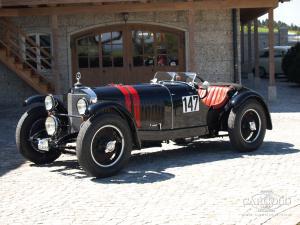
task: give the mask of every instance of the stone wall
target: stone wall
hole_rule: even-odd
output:
[[[22,105],[23,101],[28,97],[37,94],[35,90],[34,90],[29,86],[22,80],[1,63],[0,64],[0,108],[7,106],[20,105]]]
[[[196,54],[197,71],[205,78],[211,81],[233,81],[233,59],[231,10],[210,10],[208,11],[197,11],[196,15],[195,50]],[[87,14],[83,15],[59,16],[59,57],[58,64],[65,93],[71,85],[71,79],[73,75],[71,69],[71,60],[70,39],[71,35],[81,31],[101,26],[108,26],[112,24],[124,23],[123,18],[121,14]],[[188,29],[187,12],[150,12],[146,13],[130,13],[128,23],[139,23],[152,24],[170,27],[180,29],[186,32],[186,37],[188,37]],[[51,33],[49,17],[21,17],[14,20],[17,25],[28,33]],[[188,49],[188,38],[186,38],[186,49]],[[188,66],[188,56],[187,58],[187,68]]]

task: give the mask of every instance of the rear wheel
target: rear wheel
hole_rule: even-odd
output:
[[[266,118],[264,110],[261,104],[255,100],[249,100],[236,109],[232,109],[229,115],[228,122],[228,130],[231,143],[233,147],[242,152],[253,151],[259,148],[263,142],[266,131]]]
[[[132,139],[131,132],[126,121],[116,115],[110,115],[96,118],[85,122],[80,131],[77,140],[77,145],[76,150],[79,163],[82,167],[90,176],[97,177],[107,177],[112,175],[119,171],[126,163],[130,157],[132,146]]]
[[[44,106],[38,106],[31,109],[24,113],[18,123],[16,130],[16,144],[19,151],[26,159],[37,164],[46,164],[51,163],[57,159],[61,155],[61,151],[58,149],[50,147],[49,151],[40,151],[38,148],[38,139],[50,138],[49,137],[45,129],[45,120],[47,116],[47,113]]]

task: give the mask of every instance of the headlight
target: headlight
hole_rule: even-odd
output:
[[[52,136],[56,134],[58,130],[58,126],[59,124],[58,119],[53,116],[49,116],[49,118],[48,116],[45,122],[45,127],[47,132],[49,136]]]
[[[54,109],[56,102],[55,104],[55,100],[53,96],[50,95],[46,96],[44,103],[45,101],[45,107],[47,111],[50,111]]]
[[[86,99],[82,98],[78,100],[77,104],[77,108],[78,112],[80,115],[84,115],[87,109],[88,105],[88,103]]]

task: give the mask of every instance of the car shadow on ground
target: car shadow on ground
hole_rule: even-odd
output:
[[[137,151],[133,154],[129,163],[123,170],[116,175],[111,177],[98,179],[94,178],[88,178],[85,173],[80,167],[76,159],[72,160],[59,160],[49,165],[39,166],[37,167],[47,167],[54,168],[49,171],[58,173],[67,176],[72,176],[78,179],[87,178],[97,183],[141,183],[139,184],[159,182],[171,179],[176,176],[168,170],[177,167],[183,167],[193,165],[215,162],[215,161],[226,160],[237,158],[249,157],[259,155],[281,155],[299,153],[300,149],[295,149],[293,144],[280,142],[265,142],[261,148],[257,151],[249,153],[239,153],[234,151],[228,141],[220,141],[206,141],[193,143],[188,146],[182,147],[174,145],[174,149],[168,150],[161,150],[153,152]]]

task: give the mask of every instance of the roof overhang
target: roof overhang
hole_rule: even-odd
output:
[[[116,13],[129,12],[170,11],[195,10],[230,9],[234,8],[245,9],[270,8],[276,8],[278,5],[278,0],[204,0],[184,1],[186,0],[179,1],[167,0],[162,2],[156,1],[141,0],[137,1],[125,0],[22,0],[24,1],[16,0],[0,0],[0,16],[4,17],[25,16],[37,16],[60,15],[85,14],[96,13]]]
[[[251,21],[267,13],[269,8],[270,7],[266,7],[262,8],[242,8],[240,11],[240,15],[241,23],[245,24],[246,23],[249,21]],[[282,3],[287,2],[291,0],[280,0],[278,1]]]

